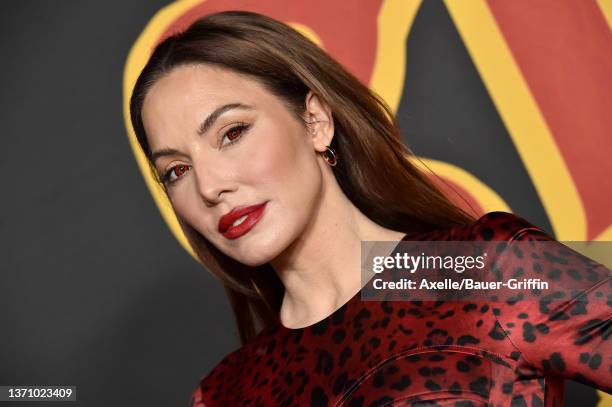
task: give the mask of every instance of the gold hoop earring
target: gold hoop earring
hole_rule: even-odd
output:
[[[328,164],[332,167],[336,165],[338,160],[338,156],[336,152],[330,147],[326,145],[326,150],[322,153],[324,158]]]

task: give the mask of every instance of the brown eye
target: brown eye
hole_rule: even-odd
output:
[[[235,128],[226,133],[226,135],[230,141],[233,140],[238,137],[241,133],[241,128]]]
[[[222,146],[232,144],[238,141],[243,134],[249,127],[249,125],[244,124],[240,124],[242,125],[235,126],[230,129],[223,135],[222,142]],[[223,143],[223,139],[226,138],[230,141],[226,143]]]
[[[179,177],[183,174],[188,171],[188,166],[184,165],[180,165],[173,167],[173,171],[176,176]]]
[[[171,168],[166,172],[162,178],[163,183],[172,184],[178,180],[182,175],[190,170],[190,166],[182,164],[181,165],[177,165]]]

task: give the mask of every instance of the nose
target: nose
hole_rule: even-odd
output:
[[[208,206],[214,206],[220,202],[224,193],[231,191],[235,188],[231,179],[231,172],[226,169],[221,165],[213,165],[210,162],[206,165],[202,165],[194,166],[197,189],[199,194],[206,204]]]

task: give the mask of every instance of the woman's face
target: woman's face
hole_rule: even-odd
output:
[[[225,254],[247,265],[254,266],[268,262],[280,254],[301,235],[316,212],[321,198],[323,174],[326,164],[316,151],[324,151],[333,134],[333,126],[327,126],[312,133],[282,104],[281,100],[267,91],[256,81],[224,69],[203,65],[190,65],[175,68],[152,86],[143,102],[142,118],[157,170],[166,185],[171,202],[177,214]],[[328,112],[310,93],[307,102],[311,116],[306,116],[307,120],[328,120]],[[235,211],[248,206],[246,215]]]

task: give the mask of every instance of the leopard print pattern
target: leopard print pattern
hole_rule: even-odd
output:
[[[361,301],[358,294],[322,321],[301,329],[289,329],[278,323],[264,329],[250,342],[228,355],[203,379],[192,394],[189,406],[332,406],[336,407],[385,406],[453,406],[457,407],[506,406],[563,406],[564,379],[573,379],[610,393],[612,389],[612,352],[610,337],[612,333],[612,283],[610,270],[574,252],[564,259],[534,252],[517,252],[505,267],[513,273],[526,270],[552,278],[572,275],[576,268],[588,266],[592,282],[587,289],[566,301],[507,301],[501,302],[467,301]],[[402,240],[471,240],[515,242],[546,241],[555,242],[553,238],[518,216],[503,212],[489,212],[469,226],[405,235]],[[568,253],[566,247],[556,242],[561,253]]]

